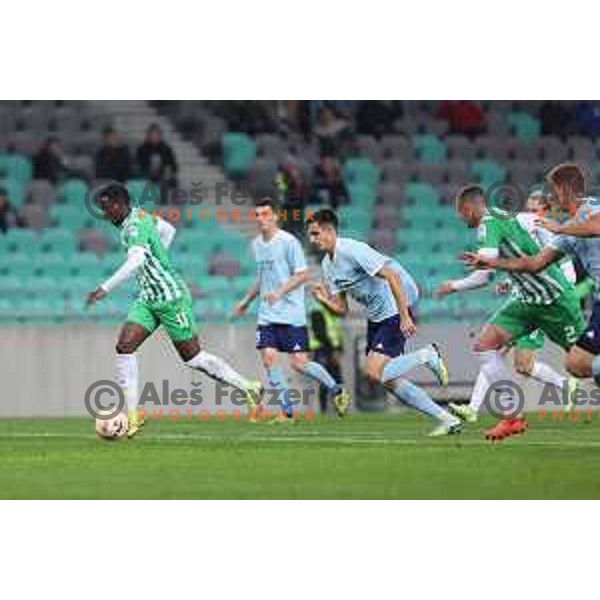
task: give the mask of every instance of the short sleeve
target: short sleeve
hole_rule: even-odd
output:
[[[350,256],[368,275],[373,276],[377,274],[385,265],[390,259],[363,242],[358,242],[348,247]]]
[[[287,261],[293,274],[307,270],[307,266],[304,251],[299,241],[295,238],[291,238],[287,250]]]
[[[126,225],[123,236],[124,245],[128,251],[134,247],[139,246],[147,248],[149,244],[150,234],[152,224],[151,220],[145,218]]]
[[[495,219],[487,217],[483,219],[477,231],[478,245],[478,253],[488,257],[496,257],[499,253],[499,246],[502,235],[500,229],[499,223]]]
[[[564,254],[569,254],[574,255],[577,238],[572,236],[562,235],[554,235],[547,246]]]

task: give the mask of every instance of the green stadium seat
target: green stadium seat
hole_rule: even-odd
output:
[[[528,113],[520,112],[512,112],[506,117],[509,124],[514,131],[517,138],[524,142],[529,143],[534,141],[541,135],[541,125],[540,121]]]
[[[19,182],[24,187],[32,178],[32,164],[30,159],[25,156],[17,154],[0,154],[0,178],[13,179]]]
[[[439,194],[431,184],[419,182],[410,182],[405,185],[404,190],[405,196],[409,199],[413,200],[415,204],[427,205],[431,208],[436,207],[439,203]]]
[[[145,179],[131,179],[126,182],[126,186],[132,200],[135,204],[146,210],[150,215],[153,209],[160,210],[161,198],[161,193],[160,186],[153,183]]]
[[[57,226],[71,231],[83,228],[98,221],[94,219],[87,211],[83,205],[77,206],[66,204],[58,204],[51,207],[50,215]]]
[[[363,184],[374,190],[379,183],[381,178],[381,171],[371,160],[364,158],[350,158],[343,164],[342,175],[347,186],[354,184]]]
[[[78,179],[69,179],[60,187],[59,195],[66,203],[73,206],[80,207],[85,211],[85,199],[88,192],[88,185],[85,181]]]
[[[413,139],[413,143],[418,157],[421,162],[432,164],[443,164],[447,158],[447,152],[446,145],[435,135],[431,134],[417,135]]]
[[[25,189],[25,185],[16,178],[11,177],[9,178],[0,179],[0,187],[4,188],[7,192],[9,201],[14,207],[20,207],[24,204],[26,196]]]
[[[347,190],[352,204],[367,207],[373,207],[376,201],[376,193],[375,188],[365,183],[357,182],[347,184]]]
[[[506,177],[506,168],[503,166],[493,161],[484,159],[480,160],[475,160],[471,165],[471,176],[485,188],[489,187],[496,183],[504,181]]]
[[[14,253],[19,253],[29,257],[31,259],[32,254],[35,254],[41,251],[42,243],[42,238],[36,231],[24,228],[13,228],[8,230],[5,236],[7,248],[8,251]]]
[[[42,231],[40,235],[40,241],[43,251],[55,253],[62,255],[73,253],[76,249],[76,240],[72,231],[70,231],[58,228],[53,228]]]
[[[222,135],[222,146],[224,167],[227,175],[234,179],[238,180],[243,178],[247,175],[256,159],[256,143],[245,133],[228,132]]]

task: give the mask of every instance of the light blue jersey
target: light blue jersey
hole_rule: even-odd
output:
[[[557,235],[550,241],[549,246],[573,257],[578,258],[586,271],[594,279],[595,285],[595,300],[600,300],[600,237],[579,237],[563,235]],[[587,197],[572,222],[581,222],[591,218],[599,218],[598,213],[600,213],[600,199]]]
[[[304,252],[300,243],[294,236],[280,229],[271,240],[265,241],[260,235],[251,242],[258,268],[260,302],[258,312],[258,325],[281,324],[301,326],[306,325],[305,285],[302,285],[288,293],[272,306],[263,297],[268,293],[276,290],[296,273],[307,270]]]
[[[416,283],[410,275],[398,262],[387,256],[380,253],[365,243],[351,239],[340,237],[337,241],[333,257],[325,256],[322,262],[322,267],[324,278],[332,294],[348,293],[353,299],[366,308],[368,321],[379,322],[394,316],[398,313],[395,299],[387,282],[376,275],[385,265],[392,267],[398,274],[402,282],[409,306],[414,305],[418,298],[418,289]]]

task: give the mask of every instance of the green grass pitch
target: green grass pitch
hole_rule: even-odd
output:
[[[105,442],[95,439],[92,420],[0,420],[0,498],[96,498],[171,499],[300,498],[315,499],[474,498],[600,498],[600,420],[596,414],[590,423],[539,421],[533,414],[528,434],[494,445],[484,441],[481,432],[492,420],[467,427],[460,436],[441,439],[427,439],[431,424],[416,414],[408,413],[397,415],[355,415],[343,421],[325,420],[273,426],[240,422],[149,422],[142,436],[131,441]]]

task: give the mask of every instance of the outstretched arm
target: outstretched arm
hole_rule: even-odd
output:
[[[507,259],[488,257],[473,253],[466,253],[461,256],[462,260],[468,265],[476,269],[495,269],[507,271],[534,273],[541,271],[553,262],[559,259],[563,254],[559,251],[550,247],[546,247],[538,254],[534,256],[528,256],[511,259]]]
[[[555,234],[572,236],[577,237],[593,237],[600,236],[600,213],[593,213],[580,222],[569,222],[562,224],[555,221],[547,220],[540,220],[538,223],[539,226]]]

